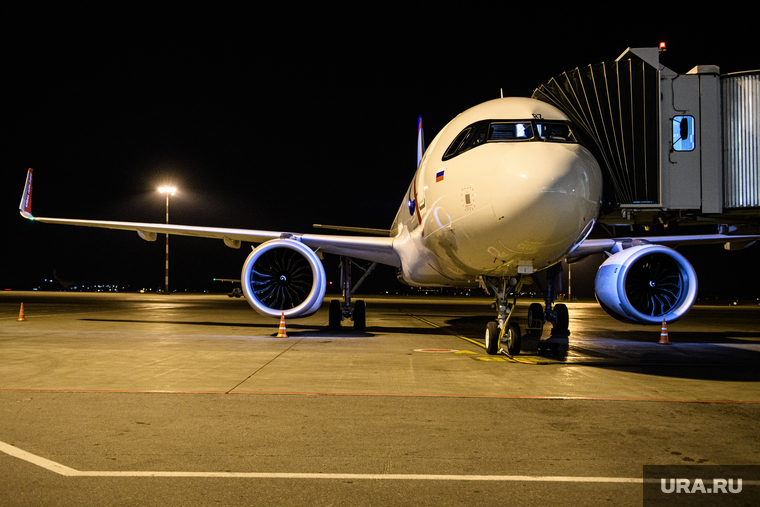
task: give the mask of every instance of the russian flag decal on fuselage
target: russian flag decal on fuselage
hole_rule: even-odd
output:
[[[438,182],[443,181],[444,177],[444,172],[446,171],[441,171],[436,174],[436,182]]]

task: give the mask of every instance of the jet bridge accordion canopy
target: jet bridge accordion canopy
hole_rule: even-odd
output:
[[[636,56],[629,53],[627,57],[611,63],[606,62],[572,70],[554,78],[534,91],[533,98],[553,104],[567,114],[576,125],[585,135],[613,187],[617,204],[658,204],[660,199],[659,176],[660,152],[660,88],[659,71]]]

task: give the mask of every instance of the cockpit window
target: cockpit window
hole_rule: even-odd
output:
[[[452,157],[459,153],[463,152],[480,145],[486,141],[487,124],[475,124],[463,130],[457,137],[451,145],[444,156],[444,160]]]
[[[569,125],[565,123],[554,123],[542,122],[536,124],[539,135],[542,140],[554,142],[577,142]]]
[[[533,129],[530,122],[524,123],[492,123],[490,124],[488,141],[494,141],[519,140],[531,139],[533,136]]]
[[[443,159],[445,161],[480,145],[487,143],[522,142],[545,141],[554,142],[577,143],[569,124],[561,122],[530,121],[532,120],[518,121],[484,120],[473,124],[465,128],[454,140],[444,154]]]

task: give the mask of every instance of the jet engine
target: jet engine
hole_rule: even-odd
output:
[[[244,263],[241,275],[241,283],[244,294],[250,305],[261,314],[278,317],[283,313],[287,317],[303,317],[311,315],[319,309],[326,291],[326,277],[323,265],[317,255],[308,247],[294,239],[279,239],[266,242],[254,249]]]
[[[695,300],[697,292],[697,278],[695,270],[685,258],[673,249],[660,245],[644,244],[625,249],[609,257],[598,270],[595,282],[596,298],[608,314],[621,321],[636,324],[661,324],[664,317],[669,323],[678,320],[689,311]]]

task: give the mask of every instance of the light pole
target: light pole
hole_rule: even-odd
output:
[[[165,273],[165,278],[164,293],[169,295],[169,235],[167,232],[166,237],[166,250]],[[169,195],[173,195],[176,191],[175,187],[162,186],[158,189],[161,194],[166,194],[166,224],[169,225]]]

